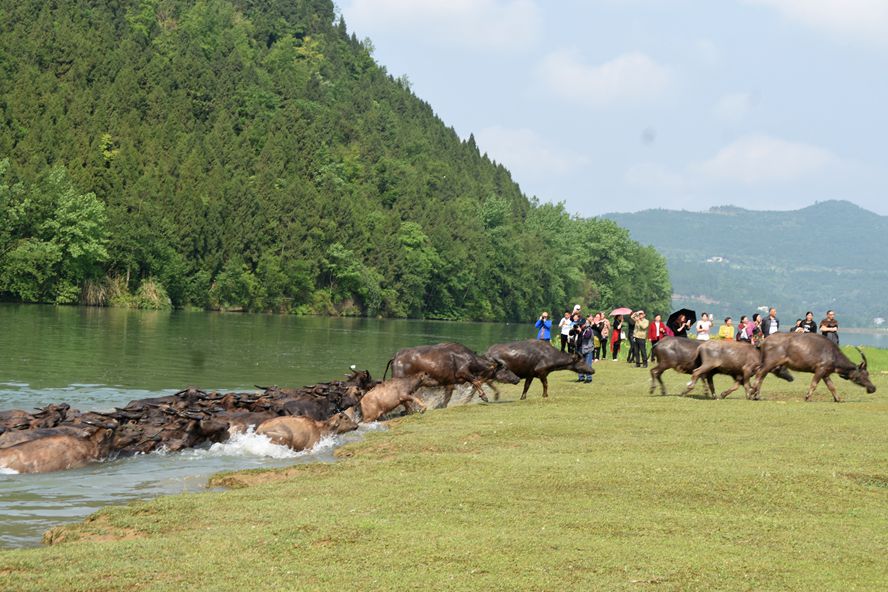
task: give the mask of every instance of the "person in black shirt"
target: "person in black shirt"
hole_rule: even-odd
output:
[[[802,328],[804,333],[817,333],[818,328],[817,325],[813,319],[813,312],[809,311],[806,314],[805,319],[801,323],[800,327]]]
[[[687,338],[687,332],[691,324],[690,320],[687,320],[684,314],[680,314],[674,322],[674,324],[671,328],[673,332],[676,337],[682,337]]]

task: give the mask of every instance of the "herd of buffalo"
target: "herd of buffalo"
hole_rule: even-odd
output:
[[[65,404],[53,404],[32,412],[17,410],[0,412],[0,467],[23,473],[45,472],[77,467],[93,461],[161,450],[174,451],[221,441],[251,428],[275,442],[299,450],[311,448],[325,435],[357,429],[359,421],[372,422],[401,407],[407,412],[426,409],[424,401],[416,394],[421,387],[444,387],[443,407],[449,404],[455,385],[467,384],[486,402],[485,385],[490,385],[498,399],[495,381],[516,384],[525,379],[521,400],[525,398],[534,377],[542,381],[544,397],[548,396],[548,373],[565,369],[589,376],[596,372],[577,355],[561,352],[544,341],[528,340],[491,346],[482,356],[460,344],[448,343],[408,348],[398,351],[386,367],[382,382],[373,380],[367,371],[352,370],[345,380],[297,388],[268,387],[252,393],[219,393],[190,388],[168,396],[137,400],[108,412],[81,412]],[[814,373],[805,399],[809,399],[822,379],[838,402],[839,397],[829,376],[834,373],[865,388],[869,394],[876,390],[868,376],[866,356],[856,365],[834,344],[820,335],[787,333],[768,336],[759,349],[747,343],[728,341],[700,341],[676,337],[663,338],[653,350],[657,365],[650,370],[652,394],[658,381],[663,394],[667,392],[660,376],[668,369],[692,375],[686,393],[702,378],[710,396],[716,396],[712,376],[721,373],[735,378],[734,386],[720,394],[724,397],[743,385],[749,399],[758,399],[764,377],[771,373],[791,382],[790,370]],[[391,367],[392,378],[384,380]]]

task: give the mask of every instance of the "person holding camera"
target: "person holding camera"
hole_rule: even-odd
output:
[[[549,312],[543,311],[535,325],[537,332],[536,339],[546,341],[551,341],[551,332],[552,322],[549,318]]]
[[[635,359],[636,367],[648,367],[648,360],[646,342],[648,335],[648,330],[650,323],[645,317],[645,312],[640,310],[630,314],[635,323],[633,338],[636,345],[636,357]]]

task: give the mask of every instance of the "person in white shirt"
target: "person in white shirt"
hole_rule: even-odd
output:
[[[563,318],[559,321],[561,349],[561,352],[565,352],[566,347],[568,343],[568,338],[573,324],[570,311],[565,311]]]
[[[711,328],[712,324],[708,314],[704,312],[701,316],[701,319],[697,322],[696,329],[696,340],[709,340],[710,338],[709,332]]]

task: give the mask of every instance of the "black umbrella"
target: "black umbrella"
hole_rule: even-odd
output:
[[[674,330],[677,320],[680,315],[685,315],[686,321],[690,321],[692,327],[697,320],[696,311],[684,308],[674,312],[668,317],[667,324],[669,328]]]

